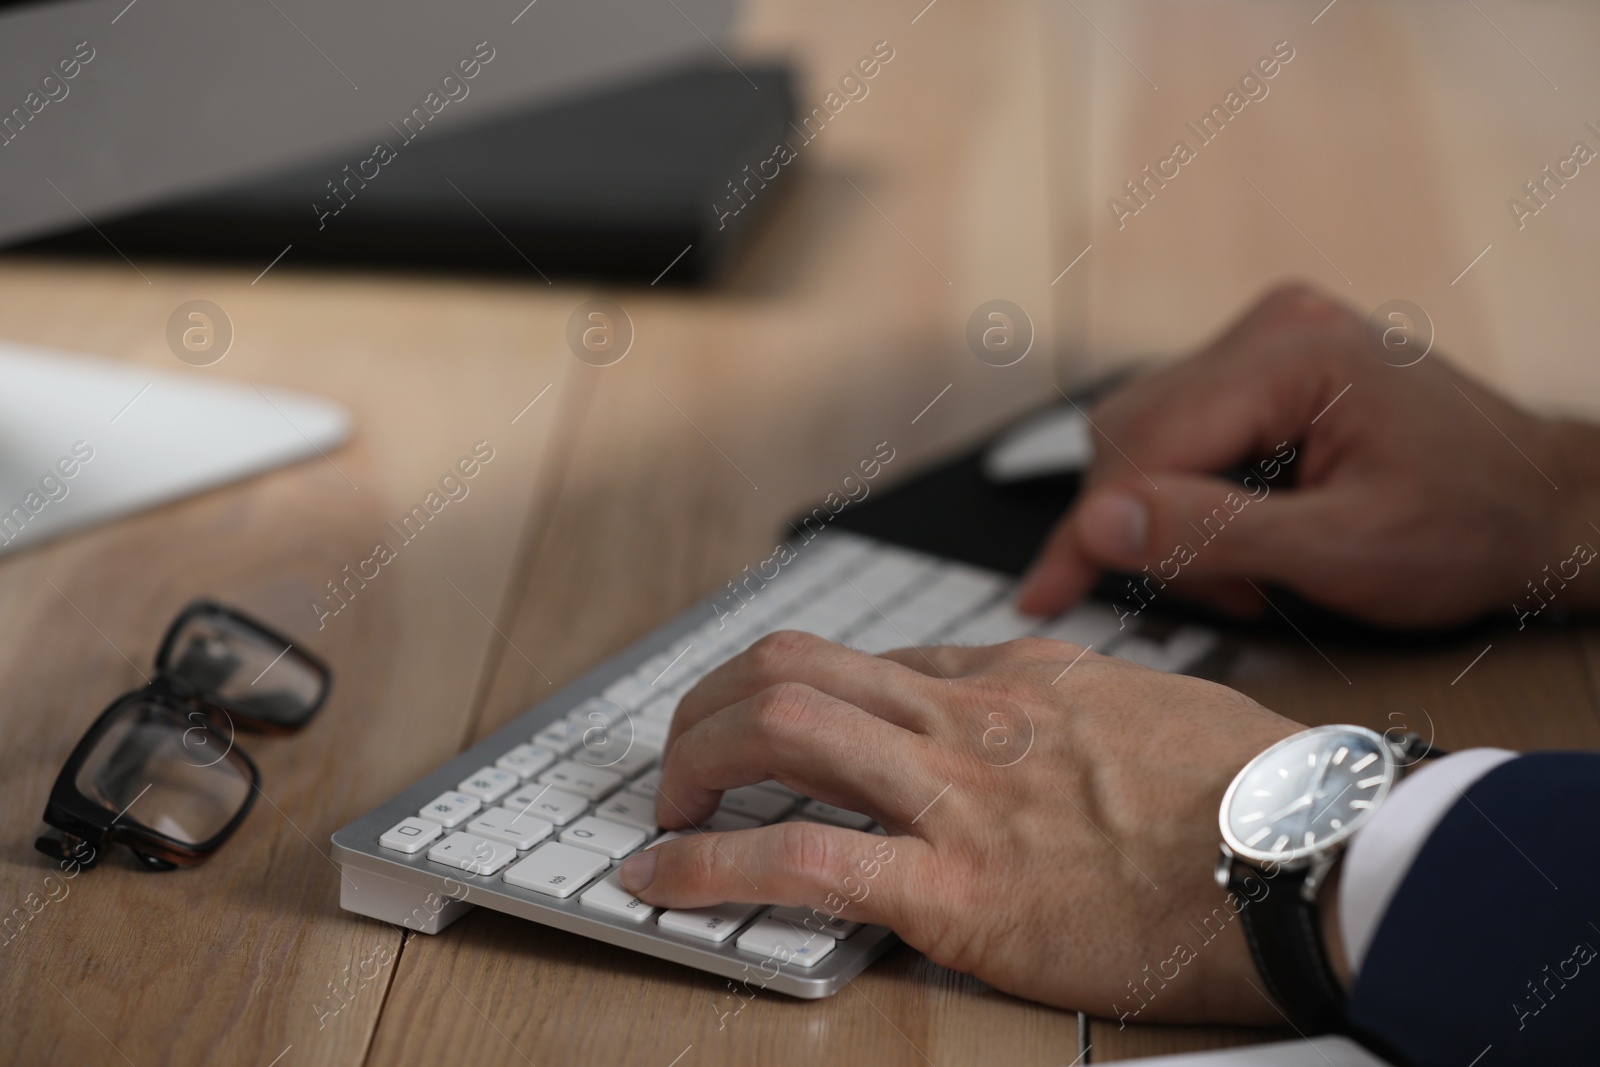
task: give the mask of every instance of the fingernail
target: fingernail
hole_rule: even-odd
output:
[[[656,850],[650,849],[630,857],[624,861],[619,870],[619,879],[624,888],[636,894],[648,888],[654,879],[658,858]]]
[[[1126,559],[1139,556],[1145,550],[1149,524],[1148,510],[1143,500],[1132,494],[1121,492],[1107,492],[1096,496],[1086,503],[1080,522],[1084,539],[1090,548],[1114,559]]]

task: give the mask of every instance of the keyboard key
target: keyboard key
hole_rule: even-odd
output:
[[[768,918],[791,924],[810,932],[815,932],[840,940],[847,939],[859,929],[862,924],[844,919],[820,909],[812,909],[799,906],[775,907]]]
[[[716,668],[732,654],[724,635],[714,621],[696,633],[692,645],[678,665],[664,680],[682,682],[683,678],[678,677],[678,671],[684,672],[684,677],[697,681]]]
[[[1043,620],[1021,614],[1008,599],[995,605],[964,621],[947,634],[939,635],[938,640],[941,644],[980,646],[1003,643],[1032,634],[1040,628]]]
[[[724,792],[719,810],[741,815],[754,819],[761,823],[770,823],[786,813],[795,803],[796,799],[754,786],[747,786]]]
[[[602,691],[601,698],[614,704],[629,712],[639,708],[659,694],[661,691],[651,686],[650,681],[655,675],[640,677],[637,673],[625,677],[613,683]]]
[[[1047,623],[1038,633],[1040,637],[1069,642],[1082,646],[1093,646],[1096,651],[1105,654],[1114,643],[1128,635],[1112,608],[1104,604],[1091,602],[1081,604]]]
[[[1010,584],[1008,579],[998,573],[956,562],[947,562],[941,565],[941,575],[930,595],[931,600],[951,608],[953,614],[965,614],[983,605],[1006,590]]]
[[[792,615],[774,621],[767,632],[783,629],[792,629],[816,634],[830,640],[836,640],[852,630],[879,617],[873,607],[865,601],[857,591],[846,585],[836,588]]]
[[[503,799],[501,806],[515,814],[533,815],[551,822],[558,826],[564,825],[580,815],[587,809],[588,803],[584,798],[550,786],[530,784]]]
[[[740,950],[776,960],[782,966],[810,968],[831,952],[837,943],[834,938],[795,927],[788,923],[768,918],[754,923],[738,938],[736,945]]]
[[[959,620],[971,617],[979,608],[995,598],[1004,584],[1000,579],[977,571],[964,569],[948,572],[933,586],[896,606],[893,616],[907,635],[918,645],[934,643],[935,637],[949,629]]]
[[[1187,625],[1182,625],[1167,639],[1166,648],[1173,658],[1172,670],[1179,671],[1191,669],[1220,645],[1220,635],[1215,631]]]
[[[627,792],[634,793],[650,800],[653,805],[656,798],[662,774],[661,770],[657,768],[641,775],[630,783],[627,788]]]
[[[648,836],[644,829],[590,816],[578,820],[561,833],[560,840],[564,843],[593,851],[613,859],[620,859],[644,844]]]
[[[492,841],[469,833],[455,832],[431,848],[427,855],[428,859],[474,874],[485,876],[493,875],[516,857],[516,849],[505,843]]]
[[[799,559],[791,564],[791,578],[802,585],[818,585],[836,581],[841,575],[854,571],[864,564],[878,546],[868,539],[835,531],[811,542],[798,546]]]
[[[659,917],[658,924],[661,929],[705,941],[719,943],[725,941],[736,932],[739,927],[760,909],[762,905],[736,903],[726,903],[713,907],[684,910],[668,910]]]
[[[496,761],[496,766],[503,770],[516,774],[523,779],[531,778],[555,762],[558,756],[554,750],[531,744],[523,744],[517,746]]]
[[[558,720],[544,728],[532,738],[532,743],[536,746],[548,749],[562,756],[570,752],[578,743],[581,731],[574,731],[566,720]]]
[[[710,817],[697,825],[699,829],[709,832],[728,832],[756,828],[762,824],[757,820],[746,816],[731,812],[719,810]]]
[[[970,613],[981,604],[998,594],[1004,583],[998,576],[959,565],[945,564],[932,576],[932,582],[923,583],[908,597],[883,610],[883,614],[849,639],[860,650],[876,654],[898,647],[926,644],[934,634],[944,631],[954,620]]]
[[[442,794],[420,810],[419,815],[423,818],[429,819],[447,828],[455,828],[476,813],[482,805],[477,798],[461,793],[447,792]]]
[[[672,649],[656,653],[638,665],[632,672],[633,676],[641,678],[648,683],[661,680],[662,673],[678,659],[679,654],[683,649],[684,645],[680,643]]]
[[[655,698],[643,706],[635,715],[635,722],[659,722],[669,725],[675,713],[678,699],[671,695],[664,695]]]
[[[693,684],[686,682],[684,684],[668,687],[663,683],[658,689],[662,690],[660,696],[671,700],[675,707],[690,690],[694,688]],[[637,715],[642,714],[642,707],[639,712],[634,713]]]
[[[630,741],[625,734],[614,734],[602,744],[582,744],[571,756],[572,760],[585,766],[609,771],[624,778],[629,778],[654,765],[660,758],[659,750],[642,742],[636,737]]]
[[[630,720],[630,713],[619,705],[601,698],[590,698],[568,713],[567,720],[570,730],[575,731],[574,737],[578,744],[585,744],[585,735],[588,731],[598,729],[603,731],[624,726]]]
[[[508,884],[558,898],[569,897],[610,866],[609,861],[599,853],[551,841],[540,846],[529,855],[506,871],[503,880]]]
[[[630,792],[620,792],[596,807],[594,814],[610,821],[637,827],[653,834],[659,830],[655,815],[655,801]]]
[[[866,830],[874,824],[874,820],[869,816],[814,800],[801,807],[798,815],[813,820],[853,829]]]
[[[675,687],[688,684],[698,672],[690,667],[691,657],[694,653],[693,642],[680,640],[670,651],[661,654],[651,660],[649,666],[655,668],[647,673],[642,666],[638,673],[646,677],[656,687]]]
[[[461,792],[474,797],[487,804],[493,802],[517,786],[520,782],[518,775],[509,771],[485,766],[457,786]]]
[[[928,575],[934,564],[933,558],[902,550],[890,549],[881,553],[862,569],[848,578],[846,589],[854,588],[857,595],[879,610],[884,609],[890,601]]]
[[[809,799],[799,792],[772,780],[768,780],[751,787],[776,793],[796,801]]]
[[[875,621],[869,623],[865,628],[850,635],[846,642],[852,647],[867,654],[876,656],[893,649],[916,646],[919,641],[893,622],[880,617]]]
[[[670,729],[671,717],[663,720],[655,719],[636,719],[634,723],[634,734],[635,742],[659,751],[664,749]]]
[[[573,756],[586,750],[598,750],[614,749],[617,753],[628,747],[632,737],[631,715],[613,707],[610,713],[591,711],[592,721],[568,719],[568,727],[577,742],[569,754]]]
[[[490,809],[468,823],[465,829],[470,833],[492,840],[509,844],[519,851],[526,851],[551,834],[555,828],[551,822],[530,814],[519,815],[515,812],[502,807]]]
[[[644,903],[621,886],[619,875],[615,873],[595,883],[579,897],[581,904],[631,923],[643,923],[656,913],[656,908]]]
[[[540,783],[551,785],[591,800],[600,800],[621,785],[624,776],[605,770],[586,766],[572,760],[564,760],[543,773],[538,779]]]
[[[380,846],[407,854],[414,854],[425,847],[444,831],[439,823],[427,819],[411,817],[404,820],[383,834],[379,840]]]

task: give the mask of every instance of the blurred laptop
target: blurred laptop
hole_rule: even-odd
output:
[[[739,175],[746,146],[767,141],[789,108],[787,74],[779,68],[742,69],[721,48],[735,13],[734,1],[541,0],[524,5],[465,0],[449,5],[362,0],[331,6],[284,0],[258,5],[217,5],[195,0],[0,0],[0,244],[99,255],[135,274],[150,259],[199,256],[245,263],[259,282],[274,265],[321,262],[496,269],[633,277],[678,271],[678,281],[706,276],[732,245],[734,227],[705,233],[719,186]],[[354,430],[347,412],[331,402],[184,368],[142,369],[0,339],[0,518],[0,552],[331,450]],[[199,368],[214,360],[174,349],[174,355]],[[378,142],[395,158],[371,162]],[[203,315],[196,328],[209,337],[215,323]]]
[[[414,3],[398,9],[364,0],[332,10],[292,3],[222,8],[186,0],[163,5],[75,0],[22,4],[0,1],[0,68],[15,85],[0,101],[0,175],[10,195],[0,214],[0,243],[25,252],[97,256],[131,263],[184,258],[237,263],[262,272],[281,264],[513,273],[548,282],[561,277],[682,285],[711,279],[778,201],[777,189],[731,216],[717,207],[786,134],[793,110],[789,71],[781,65],[739,65],[720,46],[734,15],[733,0],[691,0],[667,5],[567,0],[504,6],[475,0],[444,11]]]

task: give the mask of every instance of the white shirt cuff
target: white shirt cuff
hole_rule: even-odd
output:
[[[1369,822],[1356,833],[1344,858],[1338,902],[1341,934],[1352,976],[1357,975],[1384,915],[1416,857],[1441,820],[1475,782],[1499,765],[1518,756],[1518,752],[1480,747],[1426,762],[1411,771],[1397,784]]]

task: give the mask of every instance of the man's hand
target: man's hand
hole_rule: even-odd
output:
[[[888,838],[805,821],[731,833],[693,834],[630,858],[622,867],[622,883],[654,905],[687,909],[733,900],[800,905],[891,928],[934,960],[1020,996],[1103,1015],[1149,1020],[1276,1021],[1280,1016],[1244,979],[1254,973],[1234,909],[1212,880],[1221,796],[1243,764],[1298,727],[1226,687],[1151,670],[1054,641],[1023,640],[988,648],[905,649],[875,658],[796,631],[766,637],[701,681],[680,703],[668,743],[656,816],[664,827],[687,827],[715,811],[722,791],[771,779],[825,802],[868,814],[889,832]]]
[[[1024,584],[1019,607],[1033,614],[1054,614],[1081,598],[1106,568],[1139,574],[1138,599],[1165,588],[1233,615],[1259,615],[1267,604],[1247,580],[1276,582],[1316,602],[1370,621],[1406,628],[1455,623],[1518,604],[1539,608],[1529,587],[1571,558],[1579,541],[1600,546],[1600,483],[1600,436],[1594,428],[1535,417],[1464,376],[1435,353],[1409,367],[1388,366],[1369,341],[1366,324],[1345,307],[1300,287],[1273,292],[1199,355],[1141,377],[1106,399],[1092,412],[1097,448],[1082,498],[1054,532]],[[1243,488],[1214,474],[1291,450],[1297,450],[1293,489],[1261,470]],[[1600,567],[1586,569],[1570,591],[1559,581],[1564,607],[1600,606]]]

